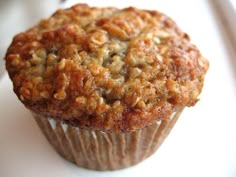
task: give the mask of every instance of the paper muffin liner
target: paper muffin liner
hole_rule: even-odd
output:
[[[96,131],[81,129],[80,128],[65,124],[64,122],[41,116],[33,113],[35,119],[44,134],[50,143],[51,143],[58,153],[68,160],[76,164],[80,167],[97,170],[114,170],[128,167],[138,163],[145,159],[154,153],[162,143],[169,133],[177,120],[183,109],[183,108],[175,110],[167,120],[160,120],[153,124],[144,128],[131,132],[122,133],[112,132]]]

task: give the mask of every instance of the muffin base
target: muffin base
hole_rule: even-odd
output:
[[[90,169],[103,171],[106,170],[115,170],[125,168],[137,164],[151,155],[157,150],[169,133],[177,120],[183,109],[183,108],[173,111],[169,119],[165,120],[160,120],[153,124],[144,128],[131,132],[119,133],[87,130],[65,124],[64,122],[38,115],[33,112],[34,117],[37,123],[48,140],[60,155],[79,166]]]

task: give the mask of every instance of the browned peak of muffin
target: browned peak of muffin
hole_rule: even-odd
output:
[[[14,85],[14,90],[22,102],[31,110],[39,114],[61,120],[83,128],[106,130],[127,131],[138,129],[153,123],[157,120],[168,118],[175,107],[191,106],[195,104],[203,86],[204,76],[208,68],[208,63],[202,56],[196,47],[190,43],[188,35],[180,30],[174,22],[167,16],[157,11],[140,10],[132,7],[124,9],[90,7],[84,4],[78,4],[68,9],[59,10],[48,19],[42,20],[39,24],[25,32],[16,35],[6,54],[6,66]]]

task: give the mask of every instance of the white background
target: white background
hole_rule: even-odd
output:
[[[181,28],[190,35],[193,43],[197,45],[203,54],[210,62],[210,68],[207,74],[204,88],[199,101],[195,107],[186,109],[182,115],[168,138],[156,153],[148,159],[141,163],[133,167],[126,169],[113,172],[97,172],[79,168],[63,159],[54,151],[40,131],[30,114],[17,99],[12,90],[12,85],[7,75],[0,79],[0,177],[96,177],[126,177],[130,176],[141,177],[145,176],[172,177],[176,176],[187,177],[236,177],[236,118],[235,114],[236,104],[236,60],[233,48],[230,44],[230,36],[225,32],[219,17],[215,12],[211,5],[212,1],[206,1],[202,0],[194,1],[185,0],[145,1],[130,0],[106,1],[106,2],[87,0],[86,2],[92,5],[99,6],[112,6],[123,7],[131,5],[141,8],[154,9],[164,12],[173,18]],[[17,7],[12,11],[17,11]]]

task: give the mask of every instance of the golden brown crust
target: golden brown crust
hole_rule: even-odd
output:
[[[180,30],[170,18],[160,12],[136,9],[132,7],[120,10],[115,8],[100,8],[90,7],[84,4],[79,4],[67,9],[58,11],[49,18],[41,21],[38,25],[14,37],[13,41],[6,54],[6,66],[14,85],[14,90],[22,102],[31,110],[42,115],[60,119],[83,128],[106,130],[127,131],[142,128],[160,119],[167,119],[175,107],[191,106],[195,104],[203,86],[204,76],[208,68],[208,63],[201,55],[197,48],[191,44],[188,35]]]

